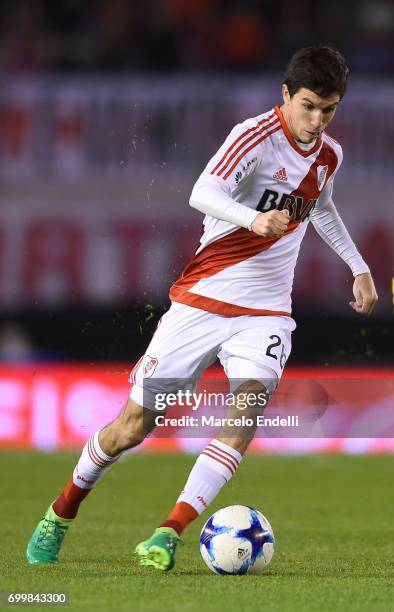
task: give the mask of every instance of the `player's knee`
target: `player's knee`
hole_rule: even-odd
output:
[[[219,440],[231,447],[240,453],[244,454],[255,435],[257,427],[258,417],[262,413],[268,402],[269,393],[264,383],[258,380],[251,379],[245,381],[237,387],[234,393],[236,399],[228,414],[228,419],[227,423],[223,428]]]
[[[243,382],[235,389],[235,395],[245,394],[245,401],[250,400],[255,406],[256,402],[256,399],[261,399],[261,396],[269,397],[269,386],[266,381],[262,381],[257,379],[248,379]],[[250,397],[247,395],[250,394]]]

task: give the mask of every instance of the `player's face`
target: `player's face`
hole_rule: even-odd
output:
[[[340,100],[339,94],[334,93],[326,98],[321,97],[309,89],[302,88],[290,97],[287,86],[283,84],[282,89],[284,103],[282,107],[282,111],[287,124],[292,134],[296,140],[306,144],[310,143],[320,135],[334,116],[338,104]]]

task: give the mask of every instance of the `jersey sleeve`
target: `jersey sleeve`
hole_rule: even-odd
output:
[[[235,126],[221,147],[208,163],[204,172],[215,178],[223,180],[230,191],[234,191],[256,168],[260,162],[261,149],[258,145],[262,136],[266,132],[266,128],[261,126],[261,122],[254,120],[249,120],[241,124]]]
[[[260,162],[261,151],[259,146],[260,126],[258,120],[248,120],[242,124],[235,126],[221,147],[211,159],[197,181],[193,189],[190,200],[190,205],[206,215],[226,221],[240,227],[251,229],[251,225],[259,212],[235,201],[234,192],[255,170]]]
[[[330,200],[320,209],[314,209],[311,215],[312,224],[319,235],[345,262],[351,269],[354,276],[370,271],[368,266],[363,259],[347,230],[332,200]]]
[[[337,165],[321,194],[318,201],[319,205],[313,210],[310,218],[315,229],[318,234],[345,262],[351,269],[354,276],[362,273],[369,272],[369,268],[363,259],[345,226],[336,208],[332,199],[334,179],[343,159],[342,149],[338,143],[330,139],[330,143],[334,150],[337,157]]]

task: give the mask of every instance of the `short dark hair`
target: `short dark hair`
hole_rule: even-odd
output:
[[[341,99],[345,92],[349,70],[341,53],[335,49],[328,46],[312,46],[298,50],[291,58],[285,73],[284,82],[287,86],[291,98],[300,88],[306,88],[312,91],[321,97],[325,98],[335,93],[339,93]]]

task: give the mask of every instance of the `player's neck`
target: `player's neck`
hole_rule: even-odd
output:
[[[306,151],[307,151],[311,149],[315,146],[316,140],[316,139],[309,143],[305,143],[296,139],[297,145],[302,149]]]

